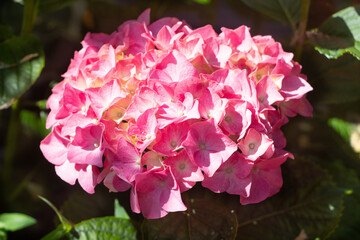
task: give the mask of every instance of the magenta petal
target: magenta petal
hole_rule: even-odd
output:
[[[186,210],[186,206],[182,202],[179,189],[175,180],[169,168],[163,170],[161,169],[154,169],[137,175],[135,180],[135,184],[137,193],[137,197],[140,208],[142,212],[145,217],[150,219],[155,218],[160,218],[164,216],[169,212],[182,211]]]
[[[196,70],[191,63],[187,60],[185,56],[180,53],[176,50],[173,50],[165,57],[157,67],[157,69],[159,69],[163,71],[171,77],[171,82],[180,82],[186,79],[191,79],[192,77],[196,77],[197,72]]]
[[[189,126],[188,122],[182,122],[184,123],[172,124],[163,129],[159,131],[159,133],[157,137],[158,141],[156,143],[153,147],[154,150],[164,155],[168,156],[172,156],[176,155],[176,151],[181,147],[183,142],[186,138],[189,127]]]
[[[110,106],[114,104],[120,99],[126,97],[125,93],[121,91],[119,84],[114,80],[108,82],[101,87],[97,88],[91,88],[86,90],[90,98],[91,104],[91,106],[99,119],[100,119],[102,115]]]
[[[140,213],[141,212],[139,203],[137,193],[134,186],[133,188],[132,186],[130,193],[130,202],[132,211],[136,213]]]
[[[243,154],[249,159],[254,161],[258,158],[266,153],[267,153],[268,149],[272,147],[273,141],[264,134],[257,131],[253,128],[250,128],[248,132],[245,137],[239,141],[239,147]],[[273,155],[271,151],[269,151],[269,155]]]
[[[185,191],[191,188],[195,185],[196,182],[201,181],[205,178],[204,177],[199,167],[191,161],[187,154],[185,150],[182,150],[179,154],[173,157],[170,157],[166,159],[163,163],[164,165],[169,166],[180,188],[181,192]]]
[[[78,180],[81,187],[87,192],[91,194],[95,192],[94,189],[97,184],[97,179],[99,172],[97,168],[90,165],[85,166],[79,167],[79,173]]]
[[[121,192],[126,191],[130,189],[131,185],[120,178],[118,177],[114,171],[112,171],[105,177],[104,181],[104,185],[112,192]]]
[[[43,154],[47,160],[51,163],[55,165],[62,165],[67,159],[67,154],[68,150],[67,147],[69,143],[69,139],[63,137],[58,133],[59,129],[58,127],[54,127],[52,131],[46,138],[42,140],[40,144],[40,148]]]
[[[63,98],[64,104],[64,108],[68,111],[72,113],[74,113],[80,111],[86,112],[89,104],[89,102],[85,93],[84,92],[73,87],[69,84],[66,84],[65,87]]]
[[[263,107],[267,107],[278,101],[280,101],[284,100],[284,98],[279,92],[276,85],[271,78],[267,76],[262,78],[256,86],[259,101]]]
[[[148,8],[149,9],[144,10],[139,16],[137,19],[137,21],[141,23],[142,22],[143,22],[147,25],[149,25],[150,21],[150,11],[152,11]]]
[[[261,175],[269,184],[270,188],[269,197],[279,192],[279,191],[283,184],[283,181],[280,167],[279,167],[269,171],[263,171],[262,170]]]
[[[160,199],[164,201],[162,207],[165,211],[170,212],[179,211],[183,211],[187,210],[187,208],[182,201],[181,197],[180,190],[176,191],[172,191],[171,193],[171,196],[167,197],[162,195]]]
[[[226,162],[222,164],[212,177],[206,177],[202,183],[203,186],[206,187],[215,192],[227,192],[231,194],[238,194],[242,196],[248,196],[248,189],[251,183],[251,178],[248,177],[254,164],[250,161],[247,161],[239,152],[235,152]]]
[[[240,203],[244,205],[248,204],[252,204],[260,202],[266,199],[270,194],[270,187],[267,181],[260,177],[253,177],[252,180],[250,193],[249,197],[245,197],[241,196],[240,201]]]
[[[286,100],[294,99],[298,99],[302,97],[308,92],[313,90],[313,89],[308,82],[304,79],[298,76],[289,76],[282,81],[282,86],[280,91]]]
[[[222,133],[215,123],[213,118],[202,122],[198,122],[191,125],[190,130],[186,139],[183,143],[183,145],[189,156],[191,160],[199,166],[208,176],[212,176],[222,163],[226,161],[231,155],[231,154],[237,150],[237,145],[230,139]]]
[[[126,140],[122,136],[118,141],[117,151],[114,157],[113,164],[113,169],[117,174],[121,178],[126,181],[130,183],[134,181],[137,174],[142,172],[143,168],[141,165],[141,155],[135,146]]]
[[[73,142],[69,146],[69,151],[67,156],[70,162],[74,163],[96,165],[94,166],[102,167],[103,165],[102,158],[104,150],[102,147],[102,135],[104,130],[104,126],[100,125],[95,125],[91,124],[83,128],[77,127],[75,136]]]

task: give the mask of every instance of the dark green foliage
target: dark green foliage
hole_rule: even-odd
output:
[[[0,109],[7,108],[29,88],[36,80],[40,74],[44,65],[44,55],[41,43],[34,35],[23,35],[18,37],[14,36],[0,43]]]
[[[294,28],[296,24],[300,18],[301,0],[269,0],[265,1],[259,0],[242,0],[244,3],[255,10],[276,20],[288,23]]]
[[[331,18],[326,21],[317,29],[315,29],[308,33],[308,37],[316,47],[314,48],[327,57],[330,58],[337,58],[341,56],[346,52],[350,53],[354,56],[360,61],[360,5],[358,5],[354,7],[349,7],[332,15]]]
[[[322,239],[326,238],[335,229],[340,218],[343,207],[342,201],[343,195],[343,191],[335,186],[329,174],[309,161],[296,159],[287,161],[284,170],[284,187],[279,194],[259,204],[244,206],[240,207],[238,214],[239,222],[239,233],[240,239],[260,239],[265,236],[269,239],[294,239],[303,230],[310,239],[314,239],[318,237]]]
[[[284,186],[280,193],[258,204],[240,205],[238,197],[230,200],[225,200],[215,194],[196,195],[193,199],[190,193],[190,199],[186,204],[188,208],[187,213],[172,213],[162,219],[152,220],[144,220],[143,229],[147,239],[188,239],[190,235],[192,239],[264,239],[264,235],[268,240],[289,239],[295,239],[303,230],[310,239],[318,238],[323,239],[328,237],[335,228],[340,220],[343,204],[344,190],[335,186],[327,172],[309,161],[299,159],[288,161],[284,168]]]
[[[349,141],[351,132],[353,129],[353,125],[350,123],[340,119],[336,118],[331,118],[330,120],[329,118],[328,124],[338,133],[347,141]]]
[[[81,222],[75,225],[72,230],[68,235],[70,240],[76,239],[85,240],[89,239],[96,240],[106,239],[113,240],[136,240],[136,231],[129,220],[124,219],[115,217],[104,217],[102,218],[95,218]]]

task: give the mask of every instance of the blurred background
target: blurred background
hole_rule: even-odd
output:
[[[39,78],[21,98],[21,107],[18,113],[19,118],[13,118],[11,107],[0,111],[0,169],[2,177],[0,196],[0,212],[22,212],[37,219],[37,224],[17,232],[9,233],[8,239],[39,239],[55,228],[59,223],[52,209],[39,199],[38,195],[45,197],[61,210],[66,217],[74,223],[93,217],[112,215],[114,198],[118,198],[135,222],[141,222],[143,217],[130,213],[129,192],[121,193],[108,193],[105,187],[101,185],[97,186],[95,194],[91,195],[84,192],[78,184],[70,186],[55,175],[54,167],[42,155],[39,148],[39,143],[48,133],[44,125],[47,112],[43,107],[39,106],[39,102],[48,98],[54,85],[62,80],[61,76],[66,70],[75,51],[81,48],[80,42],[87,32],[95,32],[112,33],[124,21],[137,18],[145,9],[151,8],[151,21],[168,16],[175,17],[186,21],[193,29],[210,23],[218,33],[221,27],[234,28],[244,25],[250,26],[252,35],[272,35],[275,40],[280,42],[286,51],[296,52],[296,58],[303,67],[303,73],[307,75],[309,82],[315,90],[307,95],[314,108],[314,118],[295,117],[283,129],[288,140],[287,150],[294,153],[296,157],[305,157],[332,172],[336,172],[351,168],[356,177],[360,171],[360,164],[357,153],[327,122],[332,118],[341,118],[353,124],[360,123],[359,107],[360,83],[359,65],[352,56],[346,55],[337,60],[330,60],[317,52],[307,39],[297,42],[292,26],[260,13],[239,0],[180,0],[174,1],[160,0],[66,0],[59,5],[44,4],[40,5],[33,32],[40,40],[43,46],[45,55],[45,65]],[[316,28],[334,13],[346,7],[360,3],[360,0],[312,0],[310,5],[306,30]],[[1,0],[0,5],[0,25],[10,25],[14,34],[18,34],[21,30],[24,5],[21,0]],[[226,194],[220,194],[215,201],[231,201],[238,202],[238,198],[234,198]],[[196,194],[209,194],[201,186],[197,186],[192,192]],[[8,145],[15,142],[16,150],[11,153],[6,153]],[[6,154],[10,154],[11,164],[7,164],[4,160]],[[286,175],[284,188],[292,188],[290,183],[286,184]],[[341,82],[338,77],[346,77]],[[333,163],[334,167],[329,167],[329,162]],[[336,165],[340,158],[341,166]],[[9,134],[11,128],[16,129]]]

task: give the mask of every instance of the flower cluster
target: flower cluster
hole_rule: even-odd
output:
[[[293,54],[284,51],[279,43],[270,36],[251,36],[248,27],[242,26],[234,30],[223,27],[218,35],[210,25],[192,30],[187,24],[175,18],[164,18],[149,24],[149,9],[137,19],[125,22],[112,34],[87,34],[82,43],[82,49],[75,54],[62,82],[55,86],[48,101],[48,106],[51,110],[47,120],[47,127],[52,129],[51,133],[42,141],[40,147],[46,159],[54,165],[57,175],[67,183],[73,184],[77,181],[86,192],[93,193],[96,185],[102,182],[112,192],[131,190],[131,206],[134,213],[142,212],[146,218],[160,218],[170,212],[187,210],[181,198],[181,193],[190,189],[198,182],[212,191],[239,195],[241,204],[257,203],[278,192],[282,185],[281,166],[292,155],[284,149],[286,141],[280,128],[292,117],[298,114],[309,117],[312,113],[312,108],[304,95],[312,89],[301,72],[301,66],[292,60]]]

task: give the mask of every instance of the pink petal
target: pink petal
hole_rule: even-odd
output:
[[[119,139],[116,154],[114,155],[113,166],[112,168],[117,174],[120,178],[130,183],[134,181],[137,174],[142,172],[143,168],[141,165],[141,156],[139,152],[135,146],[126,140],[123,137]]]
[[[43,154],[47,160],[51,163],[55,165],[62,165],[66,160],[67,162],[67,154],[68,150],[67,147],[70,142],[70,140],[66,138],[65,138],[59,134],[60,128],[58,127],[54,127],[52,131],[46,138],[42,140],[40,144],[40,148]]]
[[[74,139],[69,146],[69,151],[67,156],[70,162],[74,163],[83,164],[87,164],[94,165],[99,167],[103,166],[102,158],[104,150],[102,146],[102,137],[104,129],[104,126],[91,124],[83,128],[77,127],[76,132]]]
[[[175,180],[169,168],[164,170],[158,169],[154,169],[137,175],[135,181],[135,186],[137,193],[137,197],[140,208],[144,216],[149,219],[156,218],[160,218],[164,216],[169,212],[183,211],[186,210],[186,206],[182,202],[179,189]]]
[[[75,169],[75,163],[70,163],[69,161],[65,161],[62,165],[56,165],[55,168],[56,174],[64,181],[72,185],[74,185],[79,175],[79,171]]]
[[[194,186],[196,182],[201,181],[205,178],[204,177],[199,167],[192,162],[185,151],[183,150],[177,155],[176,156],[167,158],[163,163],[165,165],[169,166],[176,180],[179,185],[181,192],[185,191],[189,189]]]
[[[93,166],[90,165],[79,167],[79,173],[78,180],[81,187],[87,192],[91,194],[95,192],[94,189],[97,184],[97,179],[99,172],[97,168]]]
[[[240,203],[244,205],[258,203],[266,199],[270,194],[270,187],[266,180],[260,177],[253,177],[252,180],[251,184],[251,188],[250,193],[248,197],[245,197],[241,196],[240,199]]]
[[[120,90],[120,87],[116,80],[112,80],[103,85],[102,87],[94,88],[87,89],[86,91],[90,98],[91,104],[91,106],[99,119],[102,117],[103,112],[107,110],[110,106],[116,103],[116,101],[120,100],[120,99],[125,97],[125,93],[124,92]]]
[[[248,196],[249,192],[248,190],[251,183],[251,178],[248,177],[254,164],[250,161],[247,161],[239,152],[235,152],[226,162],[222,164],[212,177],[206,177],[202,183],[203,186],[208,188],[213,191],[218,193],[223,192],[227,192],[231,194],[238,194],[242,196]]]

